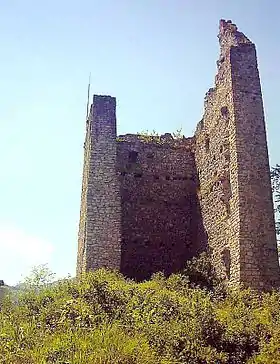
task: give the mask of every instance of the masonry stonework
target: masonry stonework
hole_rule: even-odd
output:
[[[266,135],[262,98],[255,46],[231,21],[221,20],[219,32],[220,54],[217,64],[218,69],[214,86],[206,93],[204,114],[193,137],[173,138],[170,133],[161,136],[125,135],[116,137],[116,100],[109,96],[95,96],[88,120],[84,152],[84,161],[78,250],[77,273],[100,267],[118,269],[128,277],[140,280],[149,278],[154,272],[161,271],[168,275],[183,268],[187,261],[209,247],[218,273],[231,285],[243,284],[258,289],[266,289],[280,285],[280,281]]]
[[[84,149],[84,164],[80,218],[78,244],[78,253],[77,274],[93,268],[104,267],[117,269],[120,267],[121,251],[121,206],[119,180],[116,171],[116,153],[117,149],[116,134],[116,99],[108,96],[94,96],[93,103],[87,123],[87,128]]]
[[[134,135],[128,135],[119,137],[117,152],[117,173],[120,177],[120,186],[122,206],[122,255],[121,270],[125,275],[139,279],[149,278],[153,272],[164,271],[167,275],[182,268],[187,260],[205,249],[206,243],[202,238],[201,233],[202,227],[198,201],[196,192],[198,183],[193,150],[194,146],[192,138],[179,140],[175,140],[167,134],[157,138],[140,138]]]

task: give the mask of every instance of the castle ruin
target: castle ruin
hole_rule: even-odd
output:
[[[267,144],[261,88],[258,70],[255,46],[231,21],[221,20],[219,30],[220,53],[214,87],[207,92],[204,102],[205,106],[203,119],[198,123],[194,137],[173,138],[171,134],[156,136],[127,135],[117,136],[116,125],[116,99],[109,96],[94,96],[88,119],[84,149],[84,160],[78,246],[77,273],[103,267],[120,270],[124,275],[139,280],[148,279],[154,272],[161,271],[168,275],[183,268],[187,260],[210,248],[214,264],[218,272],[232,285],[243,284],[252,288],[265,289],[280,285],[279,271]]]

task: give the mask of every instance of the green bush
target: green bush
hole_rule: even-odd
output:
[[[36,275],[35,280],[29,279],[22,292],[16,296],[6,296],[1,304],[0,317],[0,363],[7,364],[52,364],[56,363],[91,364],[131,363],[148,364],[199,363],[203,364],[280,363],[280,292],[260,294],[247,290],[227,291],[216,278],[214,270],[209,263],[208,256],[204,254],[187,265],[186,269],[180,274],[174,274],[167,278],[159,273],[153,276],[151,280],[139,283],[126,279],[120,274],[102,269],[82,276],[79,280],[68,279],[52,284]]]

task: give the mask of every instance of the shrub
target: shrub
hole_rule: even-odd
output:
[[[133,363],[162,364],[199,363],[204,364],[211,363],[230,364],[279,363],[280,305],[280,293],[276,291],[269,293],[261,294],[248,290],[224,291],[222,298],[218,299],[216,292],[221,283],[216,278],[207,256],[204,255],[188,264],[184,272],[166,277],[159,273],[153,276],[151,280],[139,283],[126,279],[120,274],[102,269],[84,275],[79,279],[70,279],[51,284],[30,285],[15,297],[5,297],[1,305],[0,316],[0,363],[11,364],[98,363]]]

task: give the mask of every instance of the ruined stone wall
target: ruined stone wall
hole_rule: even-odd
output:
[[[77,273],[102,266],[119,269],[127,276],[139,279],[148,279],[153,272],[162,271],[169,274],[182,268],[186,261],[206,248],[206,244],[211,248],[214,265],[219,273],[232,285],[243,283],[254,288],[269,288],[280,283],[277,251],[266,136],[261,90],[254,44],[229,21],[221,20],[219,34],[220,52],[214,86],[206,94],[204,115],[197,127],[194,137],[175,140],[169,134],[159,137],[132,135],[116,136],[115,99],[108,96],[95,96],[87,125],[85,148],[78,251]]]
[[[202,250],[203,241],[201,231],[201,218],[199,213],[196,193],[197,187],[197,179],[193,148],[193,138],[174,141],[171,135],[166,135],[155,141],[151,138],[146,140],[135,135],[128,135],[119,138],[117,152],[117,167],[120,178],[122,210],[122,252],[121,271],[127,276],[141,280],[149,278],[153,272],[163,271],[168,275],[184,267],[186,261]]]
[[[83,271],[100,267],[107,267],[113,269],[119,269],[120,265],[121,251],[121,215],[120,192],[119,182],[116,171],[116,99],[109,96],[94,96],[87,127],[87,132],[85,144],[83,179],[80,220],[78,250],[77,274]]]
[[[241,44],[237,47],[230,48],[230,58],[232,69],[233,102],[235,115],[237,160],[240,227],[239,234],[240,256],[240,280],[251,287],[268,288],[279,284],[279,266],[276,242],[276,238],[269,165],[263,107],[262,96],[257,64],[255,44]]]
[[[197,127],[196,136],[196,160],[201,189],[199,193],[204,224],[208,237],[208,241],[213,253],[213,259],[218,271],[228,279],[230,283],[235,285],[242,282],[246,285],[257,288],[269,287],[279,279],[279,271],[276,249],[276,239],[275,235],[265,127],[260,84],[256,59],[255,48],[248,38],[238,31],[236,26],[230,22],[221,21],[219,39],[221,48],[220,57],[217,63],[218,71],[215,81],[215,87],[209,90],[205,98],[205,112],[202,120]]]
[[[235,283],[240,282],[239,259],[240,255],[238,239],[239,219],[237,180],[236,168],[237,164],[235,146],[235,133],[234,112],[232,98],[231,65],[226,53],[222,47],[219,61],[217,62],[218,68],[218,72],[215,81],[215,86],[208,91],[205,97],[205,110],[203,118],[197,127],[196,136],[196,161],[200,184],[200,188],[199,195],[201,206],[204,225],[207,233],[209,246],[212,250],[212,254],[215,266],[218,272]]]

